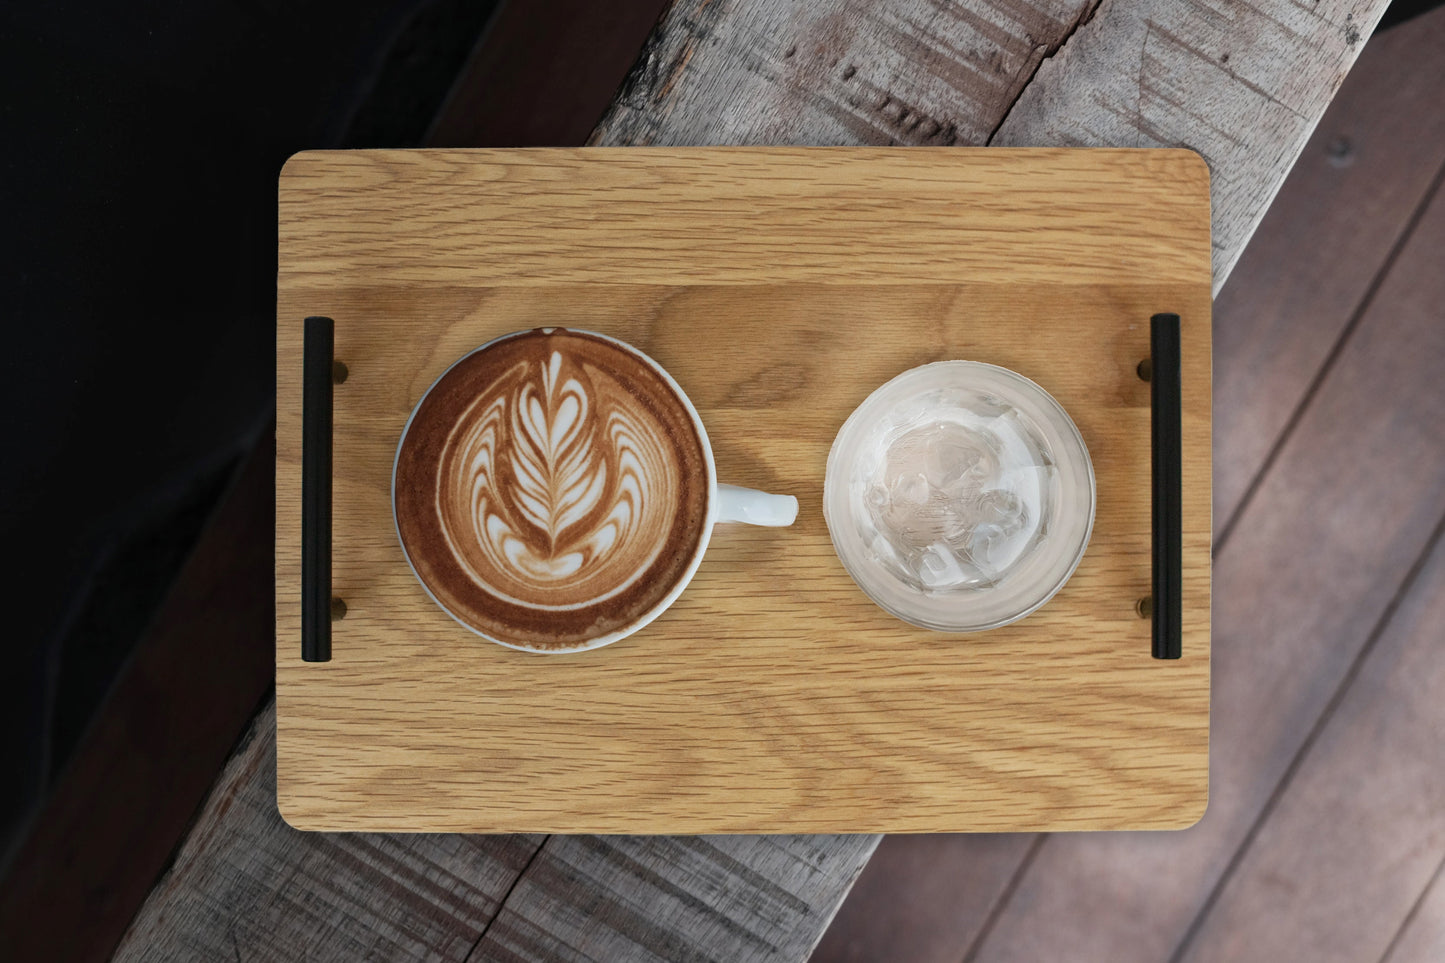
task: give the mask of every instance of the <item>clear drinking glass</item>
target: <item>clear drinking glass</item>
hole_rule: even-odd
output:
[[[915,625],[946,631],[977,631],[1011,623],[1038,609],[1064,585],[1081,560],[1091,532],[1096,502],[1092,464],[1079,430],[1056,400],[1035,383],[1008,369],[976,362],[950,360],[908,370],[876,390],[853,412],[838,433],[828,458],[823,509],[837,555],[860,588],[885,610]]]

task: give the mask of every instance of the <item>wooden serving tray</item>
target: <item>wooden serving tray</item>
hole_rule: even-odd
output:
[[[1179,150],[748,149],[742,148],[315,152],[293,156],[280,177],[276,556],[279,809],[293,826],[315,830],[632,833],[997,831],[1188,827],[1207,802],[1210,637],[1210,251],[1208,170],[1196,154]],[[720,480],[799,496],[802,512],[791,530],[720,526],[696,578],[671,610],[638,634],[592,653],[545,657],[479,640],[434,606],[407,566],[390,516],[392,456],[409,412],[432,381],[460,355],[505,331],[560,323],[604,332],[639,346],[671,371],[699,408],[714,444]],[[820,508],[826,455],[838,427],[867,393],[908,367],[952,357],[1002,364],[1040,383],[1070,411],[1088,445],[1098,480],[1094,535],[1076,575],[1048,605],[1020,623],[975,635],[927,632],[890,617],[862,595],[834,555]],[[1161,311],[1182,316],[1183,658],[1151,659],[1150,624],[1135,607],[1151,590],[1150,387],[1135,370],[1150,353],[1150,316]],[[302,318],[335,318],[335,353],[350,375],[334,388],[333,593],[345,602],[328,662],[301,661]]]

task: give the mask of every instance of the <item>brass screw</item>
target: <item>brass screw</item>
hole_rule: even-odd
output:
[[[1152,618],[1153,612],[1153,602],[1152,595],[1142,597],[1138,600],[1135,606],[1136,612],[1141,619],[1148,619]]]
[[[1141,380],[1148,382],[1152,380],[1152,358],[1145,358],[1139,362],[1136,368],[1136,373]]]
[[[346,604],[342,598],[333,596],[330,602],[330,617],[332,621],[338,621],[342,619],[346,616],[348,609]]]
[[[332,366],[332,377],[333,383],[338,384],[344,383],[347,379],[349,375],[349,369],[342,361],[333,361]]]

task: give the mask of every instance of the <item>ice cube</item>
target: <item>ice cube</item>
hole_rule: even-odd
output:
[[[997,583],[1029,550],[1039,524],[1042,495],[1040,453],[1006,441],[985,425],[1007,413],[995,409],[968,421],[936,420],[908,425],[886,435],[874,478],[862,497],[878,539],[874,553],[902,579],[922,590],[935,592],[988,587]]]

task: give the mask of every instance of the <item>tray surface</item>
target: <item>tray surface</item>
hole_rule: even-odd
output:
[[[1207,800],[1210,504],[1210,249],[1207,169],[1190,151],[730,148],[311,152],[291,158],[281,176],[278,334],[277,537],[278,805],[293,826],[316,830],[641,833],[997,831],[1184,827],[1199,819]],[[720,480],[798,495],[802,508],[793,529],[719,527],[695,580],[666,614],[636,635],[594,652],[547,657],[480,641],[433,604],[406,565],[391,518],[389,484],[394,449],[411,408],[439,373],[464,353],[503,332],[556,323],[597,330],[637,345],[670,370],[698,407],[713,442]],[[1074,577],[1045,607],[1016,625],[972,635],[927,632],[888,616],[858,590],[834,555],[821,511],[824,460],[839,425],[871,390],[911,366],[951,357],[1001,364],[1037,381],[1066,407],[1090,448],[1099,488],[1094,536]],[[1184,658],[1159,662],[1134,604],[1150,590],[1149,387],[1134,370],[1149,353],[1149,315],[1165,310],[1182,316],[1184,495]],[[335,389],[333,591],[348,603],[327,664],[300,661],[301,318],[318,313],[336,319],[336,356],[351,372]]]

